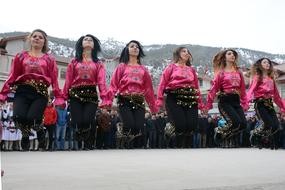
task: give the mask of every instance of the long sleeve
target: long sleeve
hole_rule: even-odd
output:
[[[202,100],[200,89],[199,90],[198,78],[195,70],[192,68],[192,70],[194,77],[194,86],[197,91],[198,101],[198,108],[201,110],[203,110],[205,106],[204,105],[203,101]]]
[[[250,86],[247,93],[247,101],[250,102],[254,99],[254,91],[255,91],[257,86],[258,80],[257,76],[254,76],[251,83],[250,82]]]
[[[172,70],[170,66],[168,66],[163,72],[161,77],[159,87],[158,85],[157,96],[156,105],[158,108],[158,109],[163,105],[164,97],[164,92],[167,85],[168,84],[171,73],[171,69]]]
[[[52,88],[54,93],[55,97],[59,99],[60,97],[62,100],[62,94],[58,84],[58,70],[57,66],[56,61],[55,59],[50,57],[51,61],[51,63],[49,65],[49,73],[50,75]]]
[[[116,93],[117,93],[119,87],[119,83],[121,79],[122,74],[123,70],[122,72],[122,67],[119,65],[115,70],[112,76],[109,89],[108,92],[108,98],[107,102],[112,102]]]
[[[10,86],[16,81],[17,77],[21,75],[22,73],[22,62],[21,64],[19,57],[23,54],[21,53],[20,53],[16,55],[12,64],[11,71],[8,78],[4,84],[2,90],[0,94],[0,101],[5,101],[7,99],[7,95],[10,91]]]
[[[68,98],[68,92],[71,87],[71,85],[74,79],[74,63],[73,61],[68,65],[66,73],[66,77],[65,84],[63,90],[63,97],[66,101]]]
[[[242,73],[240,71],[240,79],[241,77],[240,84],[241,82],[240,87],[240,94],[241,106],[242,106],[244,111],[247,111],[249,107],[249,104],[247,98],[245,84],[244,78]]]
[[[101,106],[110,105],[112,105],[112,102],[110,101],[108,101],[107,94],[108,96],[108,92],[106,84],[106,71],[104,66],[103,63],[96,63],[98,64],[97,77],[97,83],[99,88],[100,96],[100,97],[102,101]]]
[[[282,113],[285,113],[285,107],[280,96],[275,82],[273,80],[274,88],[274,94],[273,99],[276,104],[277,104],[280,109]]]
[[[221,79],[220,81],[221,76],[220,76],[221,74],[219,73],[217,74],[216,75],[213,81],[212,86],[208,94],[207,99],[207,103],[206,108],[207,110],[212,109],[213,105],[212,105],[216,96],[216,93],[220,90],[221,84]]]
[[[144,81],[145,93],[145,97],[148,104],[152,113],[154,113],[158,112],[158,109],[155,103],[154,90],[153,91],[152,81],[148,71],[147,70],[146,68],[145,70]]]

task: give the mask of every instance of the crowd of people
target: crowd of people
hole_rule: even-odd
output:
[[[126,44],[120,55],[119,63],[112,75],[110,86],[106,86],[106,74],[105,65],[98,57],[101,50],[100,41],[95,36],[88,34],[79,38],[75,47],[75,56],[67,67],[65,84],[62,91],[59,87],[57,78],[58,72],[55,58],[48,51],[48,43],[47,34],[42,30],[36,29],[27,37],[31,49],[18,53],[14,58],[10,74],[0,93],[0,104],[5,106],[9,95],[13,94],[13,106],[9,106],[2,114],[4,130],[3,136],[5,150],[10,150],[16,147],[20,150],[47,150],[121,148],[166,148],[231,147],[243,147],[256,146],[260,148],[267,147],[277,149],[283,146],[282,118],[285,111],[284,103],[279,94],[274,77],[273,64],[269,58],[261,58],[252,65],[250,88],[246,91],[243,75],[238,66],[238,53],[233,49],[226,49],[219,52],[213,57],[213,67],[215,74],[206,101],[202,100],[196,71],[193,65],[193,56],[187,47],[179,47],[173,51],[173,61],[163,71],[157,91],[157,96],[155,96],[150,73],[143,64],[144,51],[140,42],[133,40]],[[250,102],[254,102],[257,120],[247,119],[245,114],[249,108]],[[217,99],[220,116],[209,116],[208,112],[213,106],[214,99]],[[54,97],[50,97],[48,89],[51,85]],[[114,98],[117,100],[117,108],[112,107]],[[273,102],[279,107],[280,113],[276,112]]]
[[[169,119],[166,112],[157,113],[157,114],[146,113],[143,127],[136,136],[129,134],[124,134],[123,129],[123,124],[117,111],[115,110],[99,109],[96,114],[94,121],[91,126],[91,132],[87,141],[78,138],[75,132],[77,130],[71,119],[70,115],[69,108],[61,106],[54,106],[50,100],[44,112],[43,128],[44,130],[44,139],[43,143],[40,147],[36,132],[33,130],[29,137],[29,147],[28,151],[67,151],[103,149],[130,149],[134,148],[143,149],[154,149],[177,148],[176,135],[174,128]],[[254,115],[246,117],[246,129],[233,138],[219,142],[215,141],[215,130],[226,126],[226,122],[220,114],[209,115],[199,114],[198,121],[198,127],[189,134],[187,141],[183,142],[182,147],[187,148],[249,148],[260,147],[252,133],[260,127],[261,121]],[[13,119],[12,103],[7,103],[0,108],[1,122],[3,125],[3,130],[1,148],[2,151],[24,151],[21,145],[22,135],[20,129],[16,128]],[[278,114],[278,119],[280,122],[279,131],[276,144],[277,148],[285,149],[285,118]],[[271,148],[269,140],[264,138],[263,147],[267,148]]]

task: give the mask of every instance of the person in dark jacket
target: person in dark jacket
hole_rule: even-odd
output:
[[[97,139],[98,143],[97,144],[97,148],[102,148],[106,149],[110,148],[110,146],[111,138],[110,140],[111,134],[111,117],[109,113],[106,108],[103,108],[101,113],[98,115],[97,119],[98,127],[97,134],[100,133],[101,137],[102,138]]]
[[[154,148],[156,148],[156,131],[155,122],[156,118],[155,115],[153,115],[151,116],[148,112],[146,115],[146,124],[145,122],[146,134],[145,147]],[[148,147],[147,145],[148,143]]]
[[[158,113],[156,121],[157,141],[157,148],[164,148],[165,146],[165,141],[164,136],[165,138],[165,132],[164,134],[166,124],[166,120],[164,116],[164,113],[163,112],[159,114]]]
[[[116,139],[117,125],[120,121],[120,119],[118,115],[116,110],[112,110],[111,113],[111,143],[110,141],[111,145],[110,143],[111,148],[115,148],[117,147],[116,143]]]
[[[200,135],[201,139],[201,146],[202,148],[206,148],[207,136],[208,131],[209,129],[209,125],[207,115],[203,114],[200,115],[202,116],[200,116],[198,121],[199,125],[200,134],[201,136]]]

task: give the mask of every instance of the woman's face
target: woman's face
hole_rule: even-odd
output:
[[[132,42],[128,45],[129,55],[132,56],[138,56],[139,54],[139,48],[138,44],[137,44],[133,42]]]
[[[229,51],[226,52],[225,56],[226,62],[234,63],[236,59],[235,54],[234,56],[234,52],[229,50]]]
[[[52,100],[48,100],[48,106],[51,106],[52,104]]]
[[[83,39],[82,44],[83,49],[93,49],[94,47],[94,42],[92,38],[93,37],[87,36],[86,35]]]
[[[189,52],[186,48],[183,48],[180,52],[180,58],[181,60],[186,62],[187,61],[191,58],[191,56]]]
[[[261,65],[264,70],[267,71],[270,69],[270,64],[269,60],[265,59],[264,58],[261,62]]]
[[[33,47],[38,49],[42,49],[43,48],[45,43],[45,39],[44,35],[40,32],[34,32],[31,37],[30,40],[32,48]]]

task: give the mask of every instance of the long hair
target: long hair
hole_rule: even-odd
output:
[[[99,60],[98,55],[98,54],[101,50],[101,46],[100,46],[101,44],[99,40],[99,39],[94,36],[90,34],[86,34],[88,35],[82,36],[80,37],[76,43],[75,50],[76,51],[75,56],[77,61],[80,62],[83,60],[83,49],[84,51],[82,44],[84,38],[87,37],[91,37],[93,41],[94,45],[93,49],[92,50],[91,55],[93,62],[97,62]]]
[[[139,50],[139,54],[137,58],[138,64],[141,64],[141,60],[145,55],[143,51],[143,46],[140,44],[141,43],[135,40],[130,40],[132,41],[128,42],[122,51],[120,57],[119,62],[122,63],[128,64],[129,60],[129,51],[128,47],[129,48],[128,46],[131,44],[129,43],[136,43],[138,46]]]
[[[183,49],[187,49],[188,54],[191,56],[187,61],[186,64],[187,66],[191,66],[192,58],[193,58],[192,55],[189,50],[185,47],[178,47],[178,49],[177,47],[173,53],[173,61],[176,63],[181,59],[180,54],[180,53]]]
[[[236,71],[237,69],[238,71],[237,61],[238,63],[238,54],[235,50],[231,49],[227,49],[225,50],[220,52],[215,55],[213,59],[213,66],[215,75],[217,72],[218,74],[218,72],[226,67],[226,54],[228,51],[232,51],[235,57],[235,61],[233,65]]]
[[[252,65],[251,70],[251,72],[252,76],[256,75],[260,78],[258,80],[260,83],[263,79],[263,75],[264,69],[263,70],[261,62],[265,59],[269,61],[270,67],[268,71],[267,70],[267,75],[271,78],[273,79],[274,78],[274,74],[273,65],[271,60],[267,58],[262,58],[258,60]]]
[[[41,53],[47,53],[49,50],[48,45],[48,41],[46,32],[42,31],[44,30],[38,29],[33,30],[30,34],[29,34],[27,38],[29,43],[31,42],[31,39],[33,35],[35,32],[39,32],[43,35],[44,39],[44,43],[43,47],[41,51],[43,52]]]

